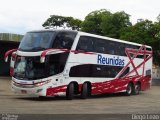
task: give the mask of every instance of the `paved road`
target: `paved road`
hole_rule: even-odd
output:
[[[41,99],[41,100],[35,97],[31,97],[24,95],[20,95],[12,93],[10,89],[10,78],[2,78],[1,76],[0,81],[0,113],[4,113],[23,114],[104,114],[108,113],[121,114],[138,114],[136,113],[143,114],[152,113],[156,114],[160,113],[160,86],[153,86],[150,90],[143,92],[139,95],[131,96],[128,97],[121,94],[116,94],[108,95],[110,94],[102,95],[97,95],[85,100],[83,100],[78,97],[73,100],[66,100],[65,97],[61,97],[51,98]]]

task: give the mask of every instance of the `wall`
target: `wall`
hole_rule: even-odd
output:
[[[8,41],[4,40],[0,40],[0,76],[5,76],[9,75],[9,69],[10,63],[9,62],[7,63],[4,62],[4,56],[5,52],[11,49],[18,48],[19,44],[19,42]]]
[[[160,79],[160,67],[153,67],[153,74],[152,78],[155,79]]]

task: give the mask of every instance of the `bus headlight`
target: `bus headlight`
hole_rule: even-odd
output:
[[[49,80],[45,81],[34,83],[34,86],[37,87],[41,86],[50,82],[52,80]]]

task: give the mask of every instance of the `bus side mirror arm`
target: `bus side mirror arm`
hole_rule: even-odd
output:
[[[60,51],[61,52],[68,52],[68,50],[66,49],[46,49],[48,50],[44,50],[41,54],[40,59],[40,63],[44,63],[45,61],[46,55],[49,53]]]
[[[5,57],[5,62],[8,62],[8,57],[9,56]]]
[[[41,57],[40,59],[40,63],[44,63],[45,61],[45,57]]]
[[[44,50],[41,54],[40,59],[40,63],[44,63],[45,61],[46,56],[48,52],[51,52],[57,50],[55,49],[46,49],[48,50]]]
[[[6,63],[7,61],[8,63],[8,56],[14,52],[18,50],[16,49],[12,49],[8,51],[5,53],[4,59]]]

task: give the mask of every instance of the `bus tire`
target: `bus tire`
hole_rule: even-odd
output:
[[[82,99],[86,99],[87,98],[89,94],[89,90],[88,85],[87,83],[84,83],[82,87],[81,96]]]
[[[125,94],[126,96],[130,96],[131,95],[133,91],[133,87],[132,83],[128,83]]]
[[[74,96],[74,83],[70,83],[67,88],[66,95],[67,100],[72,100]]]
[[[141,86],[139,82],[135,84],[133,92],[134,95],[138,95],[140,93],[141,87]]]

